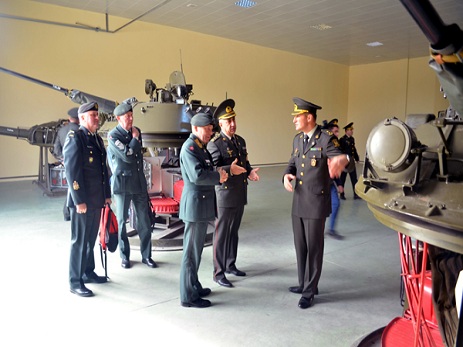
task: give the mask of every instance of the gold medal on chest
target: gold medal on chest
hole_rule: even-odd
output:
[[[316,160],[317,159],[313,158],[311,160],[311,166],[314,167],[316,166]]]

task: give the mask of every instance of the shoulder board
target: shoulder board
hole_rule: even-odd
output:
[[[195,144],[196,143],[198,147],[202,149],[203,147],[203,146],[199,139],[195,138],[197,139],[194,139]]]
[[[303,137],[303,132],[300,132],[296,134],[295,137],[295,138],[302,137]]]
[[[322,132],[326,133],[327,135],[332,136],[333,134],[330,130],[326,129],[322,129]]]
[[[216,132],[212,138],[211,141],[215,141],[214,142],[220,138],[221,136],[220,132]]]

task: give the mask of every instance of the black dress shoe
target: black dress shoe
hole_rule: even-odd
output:
[[[204,297],[208,296],[211,292],[211,289],[209,288],[204,288],[200,290],[199,289],[198,293],[200,297]]]
[[[220,286],[226,287],[230,288],[234,286],[233,285],[228,279],[224,277],[225,278],[222,278],[216,281]]]
[[[191,302],[181,302],[181,305],[184,307],[190,307],[201,308],[205,308],[211,306],[211,301],[199,298],[198,299]]]
[[[81,287],[74,288],[70,288],[70,292],[79,296],[84,297],[90,297],[94,295],[94,293],[89,289],[82,285]]]
[[[340,199],[345,200],[346,200],[344,193],[341,193],[340,195]]]
[[[148,267],[155,268],[157,267],[157,265],[154,261],[154,260],[150,258],[146,258],[142,260],[142,263],[146,264]]]
[[[108,282],[107,281],[107,278],[103,276],[99,276],[94,272],[92,272],[88,274],[84,274],[83,278],[84,283],[95,283],[99,284]]]
[[[361,199],[358,195],[355,194],[354,196],[354,200]]]
[[[299,308],[304,309],[306,309],[312,306],[313,304],[314,298],[313,294],[312,296],[308,298],[304,297],[301,297],[298,304]]]
[[[122,259],[121,266],[126,269],[129,269],[131,266],[130,260],[126,259]]]
[[[297,294],[301,294],[302,292],[302,288],[298,286],[292,286],[294,287],[289,287],[288,290],[293,293]]]
[[[236,267],[235,269],[231,269],[226,271],[227,274],[232,274],[236,276],[246,276],[246,273],[242,271],[237,269]]]

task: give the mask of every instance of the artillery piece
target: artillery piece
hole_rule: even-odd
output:
[[[398,232],[399,238],[399,252],[401,256],[403,286],[407,296],[403,316],[395,318],[384,328],[372,333],[380,335],[382,346],[452,346],[463,347],[463,329],[462,292],[455,289],[460,272],[463,268],[463,141],[463,130],[463,33],[456,24],[446,26],[428,0],[401,0],[430,42],[431,56],[430,66],[436,73],[441,83],[441,88],[452,106],[436,115],[430,114],[408,115],[404,122],[392,116],[375,126],[367,139],[365,162],[362,174],[355,188],[356,193],[367,202],[369,208],[380,222]],[[375,337],[369,335],[358,346],[370,346]],[[456,315],[459,308],[460,316]]]
[[[139,102],[134,96],[121,102],[131,104],[133,109],[134,124],[143,130],[143,144],[145,148],[144,165],[148,188],[148,192],[151,198],[159,221],[156,225],[158,230],[153,233],[153,248],[158,249],[183,249],[183,223],[178,217],[178,205],[181,193],[179,189],[181,181],[181,174],[179,164],[179,154],[182,144],[188,137],[191,131],[190,119],[199,111],[212,113],[216,107],[212,105],[202,105],[200,100],[188,101],[192,93],[193,85],[186,84],[184,74],[180,71],[174,71],[170,76],[168,84],[163,88],[158,88],[154,82],[148,78],[145,82],[145,93],[150,97],[148,102]],[[11,136],[27,140],[30,144],[40,146],[39,178],[37,182],[48,196],[67,189],[63,167],[56,168],[53,164],[48,164],[47,148],[52,151],[57,132],[67,120],[59,120],[39,125],[26,129],[0,127],[0,135]],[[99,106],[100,125],[98,131],[106,142],[107,133],[117,125],[117,121],[113,114],[114,109],[119,103],[77,90],[71,90],[10,70],[0,67],[1,71],[63,93],[75,103],[81,104],[91,101],[96,101]],[[136,222],[131,213],[130,224],[133,230],[128,232],[129,237],[136,235]],[[58,183],[58,187],[54,186],[51,177],[56,175],[56,170],[61,171],[58,175],[62,178]],[[139,238],[130,238],[131,247],[138,248]],[[207,235],[206,240],[207,245],[212,242],[212,229]],[[164,203],[158,206],[155,202]]]

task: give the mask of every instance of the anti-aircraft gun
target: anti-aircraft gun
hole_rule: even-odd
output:
[[[216,107],[202,104],[199,100],[189,100],[192,94],[193,85],[186,84],[183,72],[175,70],[170,76],[169,83],[163,88],[158,88],[150,78],[145,81],[145,92],[149,97],[149,101],[141,102],[134,97],[121,101],[131,104],[133,109],[134,123],[143,130],[143,145],[146,150],[144,158],[145,174],[152,203],[158,216],[156,226],[164,231],[154,234],[153,246],[158,249],[182,249],[183,223],[178,218],[178,205],[181,193],[182,183],[179,161],[180,148],[191,132],[190,118],[199,111],[212,113]],[[46,150],[52,148],[58,130],[65,120],[35,126],[30,129],[19,129],[0,127],[0,135],[12,136],[25,139],[31,144],[40,146],[39,184],[46,194],[53,195],[54,189],[50,183],[50,178],[58,168],[49,168]],[[77,104],[81,104],[91,101],[96,101],[99,106],[100,125],[98,131],[105,141],[107,133],[117,125],[117,121],[113,114],[114,109],[119,103],[77,90],[71,90],[46,82],[0,67],[1,71],[60,92]],[[134,230],[130,235],[136,233],[136,221],[131,213],[130,223]],[[206,243],[212,243],[212,232],[207,234]],[[132,238],[131,246],[137,247],[138,238]],[[67,183],[61,180],[58,184],[63,183],[63,188],[67,187]],[[63,167],[60,177],[65,179]]]
[[[456,289],[458,277],[463,268],[463,71],[463,33],[456,24],[445,25],[428,0],[400,0],[430,42],[431,58],[429,65],[436,72],[445,96],[449,99],[450,107],[436,116],[432,114],[408,115],[404,122],[392,116],[375,126],[367,139],[365,162],[362,174],[355,188],[357,194],[368,203],[369,208],[380,222],[398,232],[399,238],[399,252],[401,256],[403,288],[406,294],[403,316],[395,318],[384,328],[379,330],[382,346],[444,346],[463,347],[463,331],[462,292]],[[375,338],[370,336],[360,346],[365,346]],[[459,308],[461,316],[456,315]]]
[[[36,125],[28,129],[22,128],[16,128],[0,126],[0,135],[9,136],[26,140],[29,144],[38,146],[40,147],[39,168],[38,177],[37,181],[33,181],[48,195],[52,195],[57,192],[61,192],[65,191],[66,184],[65,180],[63,183],[63,177],[56,181],[56,184],[52,184],[48,160],[47,149],[51,151],[53,150],[53,145],[55,141],[57,133],[60,127],[66,124],[67,120],[61,119],[37,125]]]

